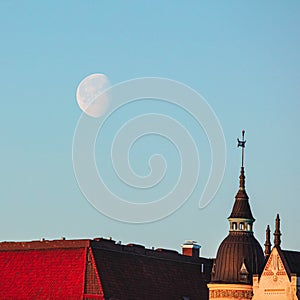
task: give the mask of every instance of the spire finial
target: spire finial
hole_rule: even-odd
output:
[[[239,138],[237,138],[238,144],[237,146],[240,147],[242,147],[242,160],[241,173],[239,179],[240,177],[240,190],[244,190],[245,188],[245,183],[244,166],[244,152],[246,140],[245,139],[245,130],[242,130],[242,140],[239,140]]]
[[[265,257],[268,258],[271,253],[271,248],[270,233],[270,228],[268,224],[266,231],[266,240],[264,245],[265,247],[265,249],[264,254],[265,252]]]
[[[276,247],[280,247],[281,243],[281,237],[280,239],[281,234],[280,229],[280,221],[279,214],[277,214],[275,227],[274,238],[274,246]]]
[[[239,140],[239,138],[237,138],[238,144],[237,146],[240,147],[242,147],[242,169],[244,166],[244,152],[246,140],[244,139],[245,135],[245,130],[242,130],[242,140]]]

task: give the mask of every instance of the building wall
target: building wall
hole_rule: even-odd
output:
[[[297,277],[293,276],[289,277],[282,261],[280,257],[276,248],[273,249],[268,260],[260,278],[258,276],[254,276],[253,281],[253,293],[254,295],[252,300],[265,300],[270,299],[274,300],[278,299],[283,300],[298,300],[296,295],[297,291]]]
[[[218,300],[231,300],[235,299],[242,300],[247,300],[252,299],[253,294],[252,289],[252,285],[240,284],[219,284],[215,283],[213,284],[208,284],[209,292],[209,299]]]

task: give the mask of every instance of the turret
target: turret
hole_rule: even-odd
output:
[[[249,203],[249,198],[246,192],[245,185],[245,181],[244,158],[244,150],[246,141],[244,140],[245,132],[243,129],[242,134],[242,140],[238,140],[238,147],[242,147],[242,164],[240,172],[239,181],[239,189],[235,197],[235,202],[231,213],[228,219],[230,223],[230,231],[240,231],[252,233],[253,231],[253,224],[255,220],[253,217]]]
[[[276,219],[275,224],[274,241],[274,246],[276,247],[280,247],[281,243],[281,239],[280,224],[280,220],[279,215],[278,213]]]
[[[270,235],[270,228],[268,224],[266,231],[266,240],[264,245],[265,247],[265,252],[264,250],[265,256],[266,260],[267,259],[271,253],[271,248],[272,244],[271,246]]]
[[[212,274],[212,279],[210,287],[215,290],[220,288],[213,284],[235,284],[239,283],[251,286],[252,282],[252,275],[260,272],[264,264],[264,255],[263,250],[257,240],[255,239],[253,231],[253,224],[255,220],[252,214],[249,202],[249,198],[246,192],[245,183],[244,154],[244,150],[246,142],[244,138],[245,132],[243,129],[242,134],[242,140],[238,140],[238,146],[242,148],[242,164],[239,179],[239,187],[231,213],[228,219],[230,223],[230,228],[228,236],[223,240],[219,247]]]

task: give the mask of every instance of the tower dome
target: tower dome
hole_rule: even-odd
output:
[[[253,235],[253,233],[230,232],[228,236],[223,240],[218,249],[217,255],[212,276],[212,282],[225,283],[245,283],[252,284],[252,274],[258,274],[262,270],[264,263],[264,256],[263,251],[260,245]]]
[[[212,272],[212,283],[216,283],[233,284],[233,283],[248,284],[252,284],[252,275],[257,274],[262,270],[264,263],[264,254],[261,246],[254,236],[253,231],[253,224],[255,220],[253,217],[249,203],[249,199],[245,187],[244,162],[244,149],[246,141],[244,139],[244,130],[242,142],[238,138],[238,146],[242,146],[242,166],[241,168],[239,189],[236,195],[232,211],[228,219],[230,223],[230,228],[228,236],[223,240],[218,249]]]

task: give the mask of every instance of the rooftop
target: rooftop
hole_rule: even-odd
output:
[[[74,240],[47,240],[24,242],[0,242],[0,271],[1,279],[0,284],[1,296],[5,298],[23,299],[27,297],[38,299],[64,299],[133,299],[184,299],[192,299],[207,298],[208,292],[206,284],[210,279],[212,260],[199,257],[186,256],[178,253],[177,251],[160,248],[154,249],[148,249],[141,245],[133,244],[122,245],[111,239],[102,238]]]

